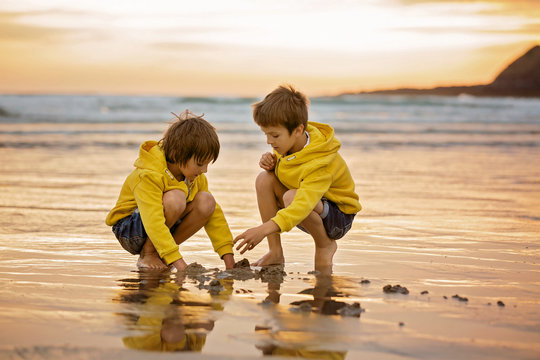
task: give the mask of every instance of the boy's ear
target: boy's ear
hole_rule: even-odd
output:
[[[297,126],[293,131],[294,134],[298,136],[302,135],[304,133],[305,129],[303,124],[301,124]]]

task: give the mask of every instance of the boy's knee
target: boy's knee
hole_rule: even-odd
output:
[[[186,207],[186,197],[184,192],[176,189],[168,191],[163,194],[163,203],[164,211],[166,218],[173,217],[177,220],[184,211],[185,211]]]
[[[291,204],[294,199],[296,192],[296,190],[289,190],[285,192],[283,196],[283,202],[285,206],[286,207]]]
[[[208,192],[202,191],[197,193],[194,200],[198,201],[197,202],[197,209],[203,217],[209,217],[215,212],[216,202],[212,194]]]
[[[273,185],[276,180],[275,176],[272,172],[264,171],[260,173],[259,174],[256,179],[255,186],[257,191],[273,186]]]

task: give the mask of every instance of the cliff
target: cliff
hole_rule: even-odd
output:
[[[505,96],[528,97],[540,97],[540,46],[533,47],[503,70],[495,79],[492,83],[483,85],[465,86],[439,87],[428,89],[403,88],[390,90],[381,90],[370,92],[360,92],[356,94],[394,94],[417,95],[442,95],[451,96],[463,94],[468,94],[476,96]]]

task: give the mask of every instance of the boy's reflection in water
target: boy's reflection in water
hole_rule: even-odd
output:
[[[212,291],[212,295],[206,294],[197,294],[182,287],[185,277],[180,274],[173,275],[154,272],[141,272],[138,279],[127,279],[121,280],[122,290],[118,298],[121,302],[131,305],[133,310],[123,314],[126,318],[130,329],[142,333],[142,335],[124,337],[123,342],[127,348],[157,351],[201,351],[205,343],[207,334],[214,328],[214,321],[211,317],[211,310],[223,310],[222,303],[230,298],[233,287],[233,280],[220,280],[219,291]]]
[[[309,343],[312,338],[312,331],[309,329],[302,329],[302,326],[298,327],[299,322],[297,318],[298,314],[292,314],[288,311],[281,311],[276,309],[277,312],[275,316],[279,321],[279,329],[267,326],[256,326],[255,331],[260,337],[261,341],[256,345],[257,349],[261,350],[263,355],[272,355],[276,356],[342,360],[346,358],[347,351],[334,351],[313,349],[313,345],[309,348],[301,343],[305,342]],[[333,297],[342,297],[347,296],[340,291],[335,289],[334,284],[334,279],[330,271],[321,271],[316,276],[315,286],[301,291],[300,294],[311,294],[314,300],[304,300],[292,302],[291,305],[298,306],[296,309],[304,308],[303,312],[312,312],[327,315],[338,315],[338,311],[342,308],[348,306],[345,302],[333,300]],[[278,305],[280,300],[280,282],[268,282],[268,295],[263,303],[267,304],[272,303]],[[289,333],[296,339],[294,341],[289,337]],[[290,329],[287,324],[295,324]]]

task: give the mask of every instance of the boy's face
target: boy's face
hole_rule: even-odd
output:
[[[203,162],[196,161],[194,156],[184,165],[179,165],[179,170],[186,180],[192,181],[198,176],[203,173],[206,173],[208,165],[212,160],[208,160]]]
[[[290,134],[286,127],[282,126],[273,126],[265,127],[261,126],[261,130],[263,131],[266,136],[267,140],[267,144],[271,145],[273,149],[277,152],[282,155],[299,151],[305,145],[305,141],[302,142],[304,134],[304,130],[302,125],[300,125]]]

